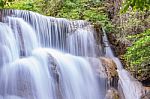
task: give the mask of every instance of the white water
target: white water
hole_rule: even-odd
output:
[[[15,35],[15,37],[18,47],[20,51],[20,55],[22,55],[26,56],[30,55],[32,50],[39,47],[40,45],[40,43],[39,43],[35,32],[30,25],[26,23],[23,19],[19,18],[11,17],[6,17],[8,18],[4,19],[8,21],[8,25],[12,27],[10,28],[12,28]]]
[[[93,31],[89,31],[83,30],[79,31],[78,28],[82,28],[87,25],[89,25],[89,23],[82,21],[72,21],[64,19],[60,19],[39,15],[39,14],[27,11],[11,10],[5,10],[2,12],[6,17],[3,18],[3,23],[0,23],[0,45],[1,43],[0,51],[1,55],[0,68],[0,99],[103,99],[101,95],[100,86],[98,83],[98,80],[96,76],[93,72],[92,68],[88,61],[81,56],[90,56],[86,53],[91,53],[93,57],[95,54],[94,49],[94,43],[95,43],[93,35]],[[79,39],[80,44],[83,49],[79,54],[80,47],[75,47],[70,43],[69,48],[67,45],[69,42],[73,42],[78,43],[74,38]],[[87,51],[86,47],[87,48],[91,47],[93,45],[93,49]],[[74,35],[69,36],[68,33],[73,33],[70,31],[74,31]],[[76,49],[79,52],[75,52],[71,51]],[[79,33],[78,37],[74,36]],[[91,36],[87,36],[89,33]]]
[[[142,96],[144,91],[143,88],[142,84],[136,80],[136,79],[132,77],[130,73],[124,69],[118,71],[119,76],[120,80],[119,78],[119,84],[121,85],[124,95],[125,99],[141,99],[141,95]]]
[[[83,56],[88,56],[95,57],[96,55],[96,51],[95,53],[96,49],[95,48],[96,44],[93,34],[95,32],[90,29],[88,30],[87,28],[83,29],[79,28],[81,29],[78,29],[73,33],[68,36],[67,41],[68,50],[71,54]],[[90,28],[92,27],[87,27]]]
[[[0,59],[1,57],[0,61],[0,64],[1,66],[9,62],[13,62],[12,61],[19,58],[19,55],[18,51],[17,46],[14,35],[10,27],[9,27],[5,24],[4,23],[0,23]]]
[[[105,56],[112,59],[116,64],[117,66],[117,70],[119,78],[118,85],[120,86],[123,93],[124,94],[120,97],[123,99],[125,98],[126,99],[141,99],[141,97],[143,93],[143,87],[141,83],[139,82],[134,78],[133,78],[129,72],[123,68],[123,66],[120,60],[116,57],[115,56],[110,46],[108,39],[104,30],[103,29],[104,37],[103,35],[103,39],[105,46]]]
[[[89,63],[84,57],[96,57],[97,54],[96,49],[96,45],[94,37],[94,32],[92,28],[89,23],[81,20],[77,21],[74,21],[61,18],[48,17],[35,13],[29,11],[9,10],[5,10],[1,12],[5,16],[3,19],[3,23],[0,23],[0,73],[0,99],[104,99],[105,89],[105,80],[100,81],[93,72],[93,68]],[[105,56],[113,59],[117,65],[118,69],[119,79],[119,84],[123,92],[125,99],[139,99],[142,94],[142,85],[131,76],[123,67],[119,59],[115,57],[112,51],[107,38],[106,34],[104,34],[103,41],[105,45]]]

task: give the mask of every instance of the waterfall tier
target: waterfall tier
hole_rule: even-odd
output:
[[[61,18],[57,18],[44,16],[30,11],[10,10],[2,10],[2,21],[0,24],[0,45],[1,43],[0,51],[1,55],[0,66],[0,99],[103,99],[101,95],[100,87],[97,77],[93,72],[92,66],[90,64],[84,57],[96,57],[96,43],[94,37],[94,30],[92,26],[88,22],[80,20],[69,20]]]

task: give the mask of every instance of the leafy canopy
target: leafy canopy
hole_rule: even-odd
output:
[[[109,21],[107,14],[105,14],[103,10],[105,8],[102,5],[102,1],[100,0],[66,0],[63,5],[63,6],[59,11],[57,15],[57,17],[61,17],[71,19],[77,19],[86,20],[91,22],[95,24],[99,24],[101,25],[109,31],[112,29],[112,26],[110,22]]]
[[[144,66],[148,66],[150,63],[150,29],[149,29],[144,32],[140,34],[135,35],[137,36],[133,35],[135,36],[130,36],[130,39],[134,39],[136,40],[133,44],[132,46],[127,49],[127,54],[126,52],[125,57],[127,61],[127,63],[128,61],[131,67],[138,66],[138,68],[142,68],[143,67],[144,69]]]
[[[139,11],[149,10],[150,8],[150,0],[127,0],[123,3],[123,7],[121,11],[124,12],[126,12],[129,8],[130,7],[134,10],[141,10]]]

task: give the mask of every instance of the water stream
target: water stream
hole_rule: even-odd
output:
[[[89,60],[99,57],[97,53],[97,46],[96,41],[94,35],[95,32],[93,28],[90,23],[82,20],[69,20],[62,18],[57,18],[44,16],[30,11],[16,10],[1,10],[2,22],[0,22],[0,99],[104,99],[106,91],[105,83],[105,79],[98,77],[95,73],[94,67],[92,66],[94,63],[91,64],[86,58],[92,58]],[[118,58],[115,57],[110,47],[106,34],[104,32],[103,41],[106,47],[105,48],[105,56],[113,59],[116,63],[118,67],[119,80],[119,84],[123,92],[125,99],[140,99],[142,86],[125,70],[124,70],[122,65]],[[102,67],[100,60],[99,63]]]
[[[84,57],[90,56],[95,57],[95,48],[96,44],[94,39],[92,26],[90,27],[88,22],[80,20],[76,21],[60,18],[48,17],[35,13],[29,11],[9,10],[3,10],[2,12],[3,18],[0,24],[0,45],[1,43],[0,51],[1,55],[0,66],[0,99],[103,99],[101,95],[99,80],[94,73],[92,68],[90,64]],[[85,27],[88,26],[88,31]]]
[[[120,60],[116,57],[115,56],[112,50],[107,37],[105,30],[103,28],[104,37],[103,35],[103,40],[105,47],[105,56],[112,59],[116,64],[117,66],[117,70],[119,78],[118,84],[122,92],[121,98],[130,99],[141,99],[141,95],[142,97],[144,90],[143,92],[143,88],[142,84],[133,77],[131,75],[128,71],[124,69],[122,64]]]

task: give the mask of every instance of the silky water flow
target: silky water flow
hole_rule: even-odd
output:
[[[91,23],[81,20],[69,20],[62,18],[57,18],[45,16],[30,11],[16,10],[2,10],[1,13],[2,17],[2,21],[0,24],[0,99],[104,99],[106,92],[105,79],[102,79],[96,75],[94,68],[90,62],[86,59],[89,58],[91,62],[91,60],[97,57],[101,57],[97,55],[97,46],[94,34],[95,33],[94,28],[89,24]],[[112,51],[107,38],[105,31],[104,31],[103,41],[105,48],[105,57],[112,58],[117,65],[119,78],[119,85],[121,90],[123,94],[121,99],[140,99],[142,89],[142,85],[135,80],[123,67],[119,59],[115,57]]]
[[[139,82],[133,77],[131,75],[128,71],[124,69],[122,64],[120,60],[116,57],[115,56],[109,43],[106,33],[104,29],[102,29],[104,34],[103,36],[103,40],[105,47],[105,57],[111,58],[115,63],[117,66],[117,70],[119,78],[118,84],[118,88],[120,92],[120,98],[123,99],[141,99],[141,97],[143,93],[143,87],[141,83]]]
[[[2,12],[3,18],[0,24],[0,53],[1,57],[0,64],[0,99],[104,99],[101,98],[99,80],[93,72],[92,66],[90,64],[85,58],[86,57],[91,56],[95,57],[95,48],[94,50],[95,42],[94,37],[92,33],[94,32],[90,26],[91,29],[87,30],[83,27],[89,26],[89,23],[81,20],[73,21],[61,18],[48,17],[32,12],[28,11],[10,10],[3,10]]]

